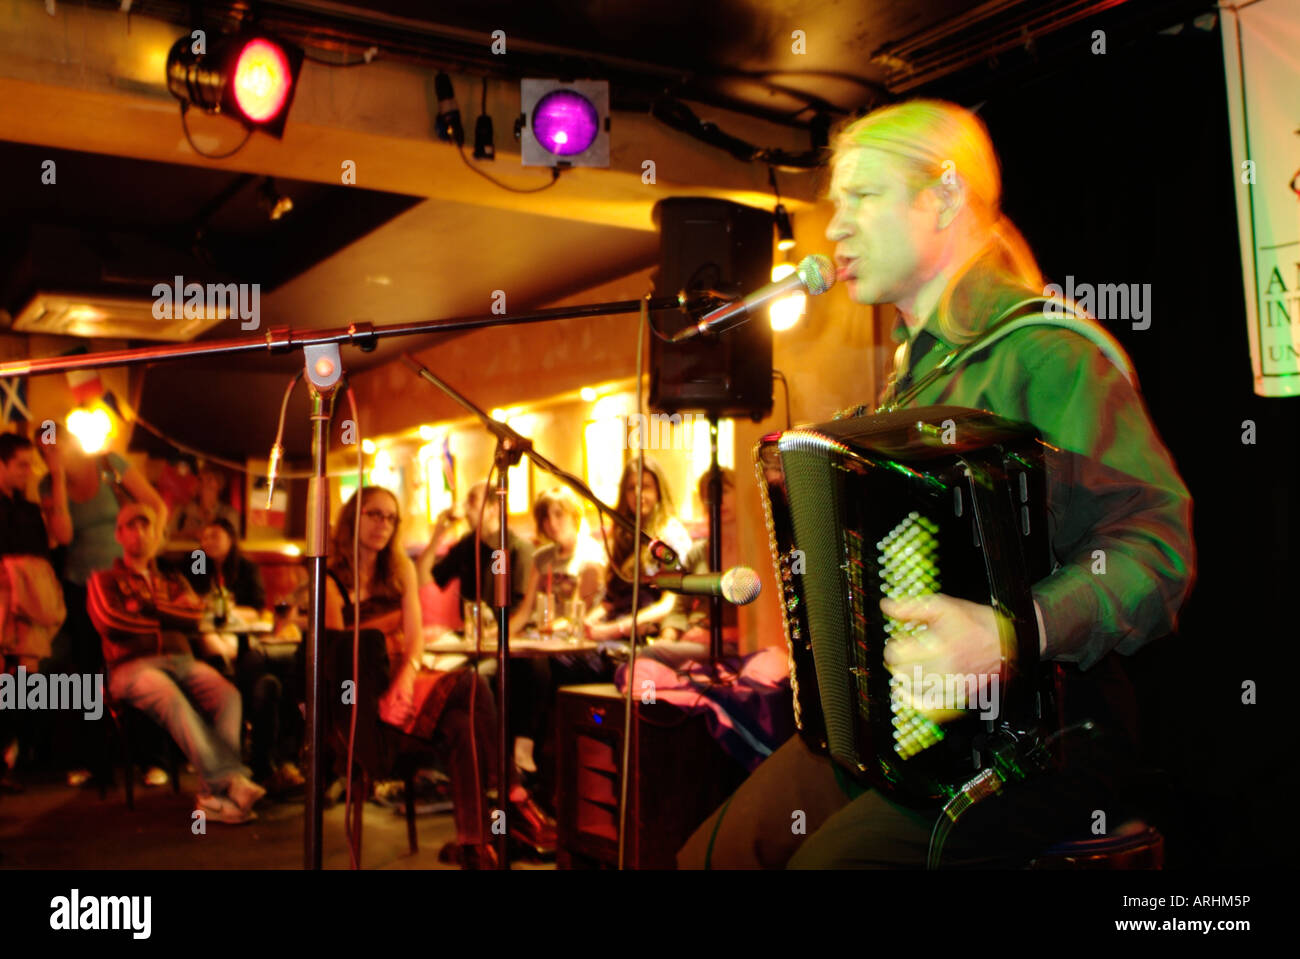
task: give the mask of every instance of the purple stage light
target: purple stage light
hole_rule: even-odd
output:
[[[571,90],[558,90],[544,96],[537,104],[533,118],[533,131],[539,143],[551,153],[561,156],[570,156],[584,152],[594,141],[599,131],[599,117],[596,109],[586,98]]]

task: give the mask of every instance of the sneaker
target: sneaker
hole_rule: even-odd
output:
[[[160,767],[152,766],[145,773],[143,780],[146,786],[158,787],[167,785],[169,781],[168,773]]]
[[[537,768],[534,756],[534,741],[530,738],[520,736],[515,739],[515,748],[514,757],[515,765],[522,773],[537,773]]]
[[[405,792],[405,784],[400,780],[386,780],[378,782],[374,785],[373,798],[376,803],[397,810],[404,810]]]
[[[227,789],[227,794],[231,800],[243,810],[247,811],[251,810],[254,804],[266,795],[266,789],[241,775],[235,775],[231,780]]]
[[[245,824],[257,818],[256,813],[244,809],[227,797],[212,795],[198,795],[196,802],[196,810],[203,812],[207,818],[215,822],[230,824]]]
[[[271,793],[287,793],[304,788],[306,780],[303,774],[297,765],[291,762],[284,762],[277,767],[272,774],[269,785]]]

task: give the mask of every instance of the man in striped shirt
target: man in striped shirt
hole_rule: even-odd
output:
[[[214,669],[192,657],[189,636],[197,631],[203,604],[180,574],[163,574],[153,560],[161,538],[154,510],[142,503],[128,503],[121,508],[116,523],[116,537],[125,554],[111,568],[93,574],[88,587],[88,611],[101,636],[112,698],[141,710],[167,729],[199,774],[201,786],[196,807],[212,820],[239,824],[253,819],[252,807],[266,791],[250,780],[240,758],[241,703],[238,691]]]

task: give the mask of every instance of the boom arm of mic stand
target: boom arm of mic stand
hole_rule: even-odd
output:
[[[529,438],[523,436],[506,424],[492,418],[474,403],[437,377],[408,354],[402,358],[417,374],[442,390],[459,404],[479,417],[489,431],[506,447],[526,453],[537,466],[566,484],[601,513],[630,534],[635,535],[636,528],[634,523],[616,512],[597,497],[581,479],[556,465],[537,452]],[[643,530],[642,537],[654,550],[657,558],[669,569],[681,568],[680,559],[669,546],[656,540]]]

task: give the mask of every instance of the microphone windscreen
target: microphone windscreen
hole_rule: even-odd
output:
[[[741,566],[732,568],[722,575],[721,584],[721,594],[727,601],[737,605],[743,605],[752,602],[759,594],[761,590],[761,581],[759,575],[751,568]]]
[[[797,273],[810,295],[819,295],[829,289],[836,281],[836,273],[833,263],[828,257],[818,254],[812,254],[801,260],[797,268]]]

